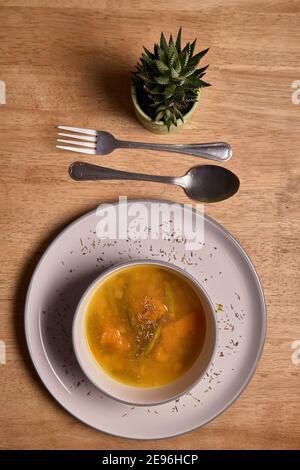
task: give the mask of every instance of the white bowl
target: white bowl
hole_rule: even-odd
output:
[[[89,287],[84,294],[81,299],[76,310],[73,323],[73,345],[77,359],[84,373],[94,385],[106,394],[119,401],[137,406],[149,406],[161,404],[175,399],[190,390],[204,375],[211,362],[214,355],[217,341],[217,330],[214,307],[204,288],[199,284],[197,280],[183,270],[171,264],[157,260],[136,260],[116,265],[103,272]],[[146,264],[163,267],[163,268],[174,271],[185,279],[194,289],[199,296],[202,304],[206,319],[206,334],[203,346],[196,361],[189,370],[176,380],[168,384],[162,386],[145,388],[146,387],[137,387],[124,384],[109,376],[105,370],[96,361],[92,355],[88,344],[85,332],[85,316],[87,307],[95,291],[103,281],[113,274],[131,266],[142,265]]]

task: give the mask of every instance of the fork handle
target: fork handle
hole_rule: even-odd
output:
[[[218,142],[198,144],[164,144],[146,143],[126,141],[121,141],[117,140],[117,146],[120,148],[133,148],[153,150],[157,150],[180,153],[204,158],[215,161],[220,162],[224,162],[230,159],[232,155],[232,151],[231,147],[228,143],[222,142]]]
[[[78,161],[71,164],[69,168],[69,174],[71,178],[78,181],[91,180],[132,180],[149,181],[173,184],[178,184],[177,180],[180,180],[174,177],[164,176],[151,175],[124,171],[116,170],[87,163]]]

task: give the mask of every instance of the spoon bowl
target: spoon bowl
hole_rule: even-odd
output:
[[[238,177],[228,169],[214,165],[203,165],[199,166],[196,166],[190,169],[184,176],[180,178],[178,184],[183,187],[186,193],[190,198],[204,202],[216,202],[227,199],[233,195],[238,191],[240,184]]]

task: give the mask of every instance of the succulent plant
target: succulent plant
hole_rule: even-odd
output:
[[[163,33],[161,32],[160,43],[154,45],[154,53],[145,48],[133,74],[133,81],[140,96],[142,102],[142,106],[150,111],[148,114],[156,121],[161,121],[165,123],[169,129],[172,124],[177,125],[177,119],[184,120],[184,114],[187,113],[197,99],[199,89],[211,85],[202,80],[208,65],[198,69],[197,68],[202,57],[208,52],[208,48],[194,55],[196,43],[196,38],[192,43],[188,42],[183,49],[181,46],[181,29],[180,27],[175,43],[171,34],[168,43]]]

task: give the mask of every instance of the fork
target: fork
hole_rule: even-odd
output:
[[[200,157],[219,162],[223,162],[229,160],[232,155],[232,151],[231,146],[227,143],[219,142],[196,144],[162,144],[135,142],[116,139],[110,132],[64,126],[57,126],[58,129],[66,132],[58,132],[59,137],[56,141],[60,143],[55,147],[65,150],[92,155],[105,155],[109,154],[118,148],[158,150],[185,154]],[[68,145],[60,145],[62,144],[70,144]]]

